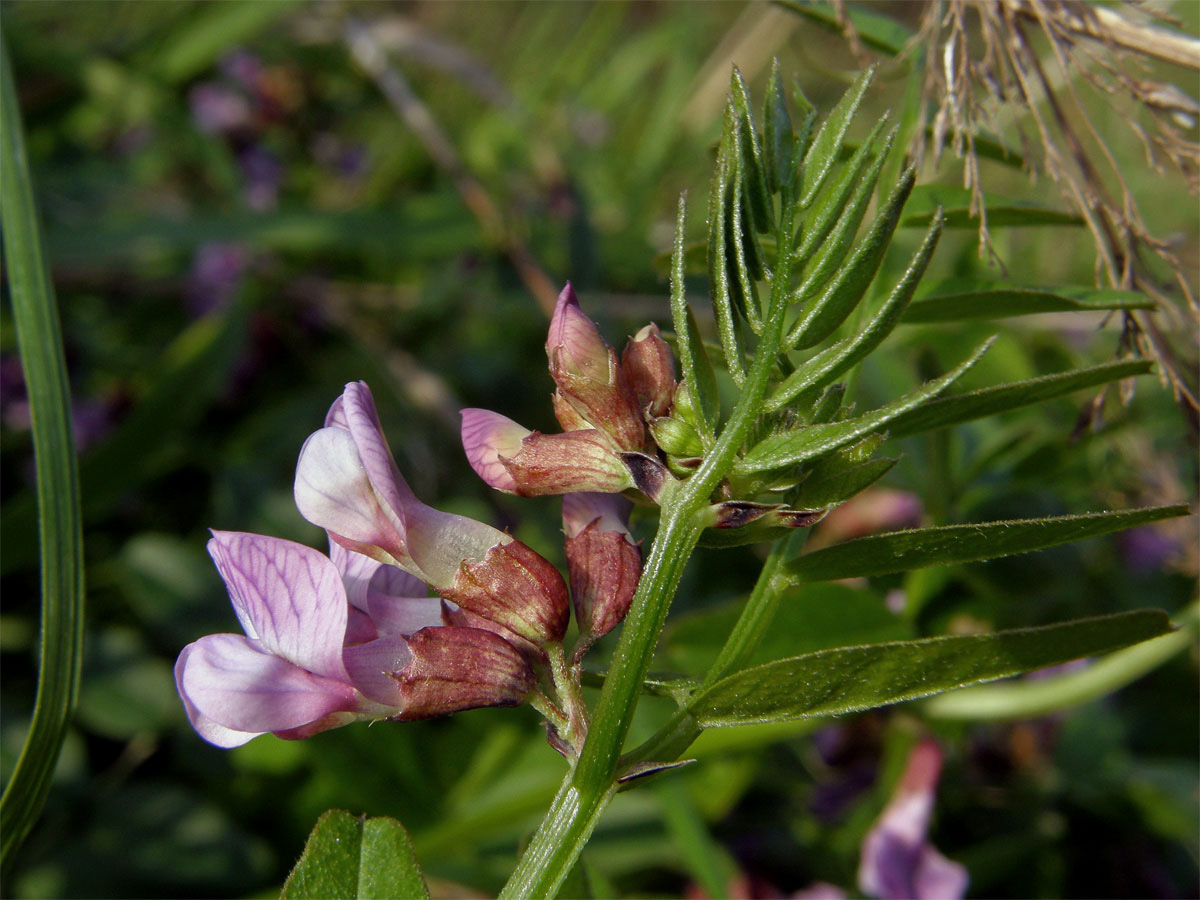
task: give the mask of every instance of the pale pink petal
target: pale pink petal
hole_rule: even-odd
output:
[[[363,612],[367,612],[367,593],[372,578],[378,570],[384,567],[383,563],[362,554],[351,551],[330,538],[330,548],[329,557],[341,574],[350,604]]]
[[[174,673],[177,689],[190,723],[194,729],[205,741],[218,747],[227,749],[239,746],[266,732],[247,732],[230,729],[216,723],[199,712],[183,690],[182,676],[194,644],[190,644],[180,653],[174,668]]]
[[[919,858],[913,880],[915,891],[915,896],[921,900],[955,900],[964,896],[969,882],[969,875],[965,867],[948,859],[930,845],[926,843]]]
[[[251,733],[292,729],[315,721],[333,712],[353,710],[358,702],[354,688],[346,682],[316,675],[256,647],[253,642],[239,635],[219,634],[206,636],[189,646],[181,656],[178,686],[186,705],[208,720],[227,729]]]
[[[509,542],[512,538],[495,528],[465,517],[448,513],[418,503],[406,508],[406,516],[408,553],[429,585],[437,589],[451,586],[463,563],[482,560],[491,547]]]
[[[372,486],[384,505],[403,520],[406,505],[419,502],[399,472],[382,430],[370,390],[364,381],[348,383],[342,395],[342,412]]]
[[[599,519],[598,529],[602,531],[618,531],[629,535],[628,518],[633,505],[630,501],[618,494],[590,492],[578,492],[563,495],[563,507],[562,512],[564,528],[567,537],[576,537],[588,524]]]
[[[297,465],[294,489],[295,501],[300,512],[307,520],[353,543],[380,547],[393,556],[404,556],[404,526],[396,516],[382,507],[370,481],[350,432],[340,428],[324,428],[313,433],[303,445]]]
[[[378,593],[373,591],[369,595],[369,614],[381,636],[393,634],[411,634],[425,627],[444,624],[442,617],[442,599],[435,597],[409,597]]]
[[[356,688],[366,697],[379,703],[397,708],[397,713],[403,705],[399,683],[394,676],[401,672],[412,660],[412,655],[404,638],[396,633],[359,646],[346,648],[344,655],[345,666]]]
[[[531,432],[509,418],[491,411],[477,408],[462,409],[461,439],[470,465],[483,480],[495,489],[511,493],[517,492],[517,484],[502,462],[501,457],[508,458],[520,451],[521,443]]]
[[[207,547],[229,591],[233,606],[249,637],[259,640],[264,650],[316,675],[345,679],[341,651],[347,623],[347,600],[340,574],[327,557],[312,548],[286,540],[248,533],[215,531]]]
[[[395,597],[424,598],[429,597],[429,590],[423,581],[411,574],[397,567],[384,565],[375,570],[369,583],[369,591]]]

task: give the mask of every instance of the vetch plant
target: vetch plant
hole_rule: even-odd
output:
[[[989,350],[986,340],[939,376],[872,409],[859,409],[848,381],[903,320],[948,321],[980,315],[978,296],[913,298],[942,235],[943,216],[935,212],[898,281],[877,278],[917,178],[911,167],[881,186],[894,141],[885,115],[853,148],[846,140],[872,76],[865,71],[824,120],[797,90],[789,101],[776,65],[759,115],[735,70],[707,203],[707,235],[697,244],[687,242],[685,198],[679,202],[670,276],[671,323],[646,323],[619,351],[603,337],[568,283],[558,298],[545,344],[559,434],[532,432],[499,411],[463,410],[461,439],[471,468],[493,489],[525,498],[560,496],[566,573],[519,540],[489,524],[439,510],[418,499],[396,466],[366,383],[352,381],[299,451],[293,494],[301,515],[328,533],[329,553],[265,535],[215,531],[208,546],[243,633],[208,635],[182,649],[174,672],[179,693],[193,728],[209,743],[230,748],[265,734],[295,740],[353,723],[420,719],[486,706],[530,705],[545,718],[548,743],[564,758],[562,783],[500,897],[552,897],[560,890],[616,792],[668,779],[703,730],[832,716],[912,700],[1138,644],[1171,631],[1165,612],[1145,610],[1024,629],[833,647],[758,663],[756,655],[787,592],[811,583],[902,572],[1028,552],[1184,514],[1183,506],[916,529],[866,536],[801,554],[807,528],[887,474],[898,460],[882,453],[889,438],[931,431],[1149,371],[1145,361],[1116,363],[950,395],[953,384]],[[399,823],[331,811],[321,818],[283,892],[287,897],[424,895],[419,863]],[[740,615],[706,672],[651,677],[651,663],[684,569],[694,551],[762,544],[765,558]],[[967,875],[928,843],[926,832],[942,758],[936,744],[919,743],[896,795],[864,846],[861,887],[876,895],[961,893]],[[717,341],[706,344],[687,294],[687,274],[700,262],[707,275]],[[635,709],[646,693],[669,698],[676,705],[638,745],[627,741]],[[619,627],[619,639],[605,670],[587,664],[595,642]],[[24,795],[23,829],[41,802],[19,768],[8,789]],[[653,537],[639,542],[633,528],[657,519]]]
[[[837,714],[912,699],[1134,644],[1170,630],[1163,612],[1144,611],[1014,631],[836,648],[747,667],[785,591],[794,585],[1004,556],[1179,515],[1178,507],[905,531],[861,538],[800,555],[805,529],[885,475],[897,461],[879,453],[888,436],[932,430],[1148,370],[1145,364],[1101,367],[944,398],[948,389],[989,349],[987,340],[946,373],[872,410],[856,410],[843,380],[902,322],[937,245],[944,221],[936,213],[898,282],[874,283],[916,178],[910,167],[885,189],[867,221],[893,140],[885,116],[848,156],[844,140],[872,76],[864,72],[823,123],[800,93],[789,105],[776,68],[758,122],[736,71],[709,197],[704,253],[719,342],[719,366],[715,366],[685,295],[685,273],[695,255],[685,236],[686,208],[680,199],[671,274],[672,336],[647,323],[618,354],[586,314],[569,283],[558,297],[546,344],[558,435],[531,431],[499,412],[469,408],[462,413],[462,442],[471,466],[493,489],[526,497],[561,495],[570,587],[544,558],[488,525],[435,511],[415,498],[395,468],[365,386],[352,383],[301,452],[296,481],[296,505],[346,553],[412,574],[442,598],[441,625],[414,617],[406,630],[359,644],[341,639],[348,688],[392,707],[377,716],[406,718],[397,690],[366,692],[375,680],[437,695],[413,680],[413,639],[447,632],[495,636],[528,665],[531,689],[476,637],[480,674],[465,675],[466,690],[448,674],[440,709],[527,700],[547,718],[549,743],[568,759],[564,781],[501,897],[554,896],[616,792],[673,767],[703,729]],[[683,569],[696,547],[771,543],[760,577],[715,662],[702,677],[647,681],[650,663]],[[966,875],[922,841],[941,755],[934,744],[922,744],[898,795],[864,848],[862,887],[876,895],[899,896],[889,879],[962,893]],[[678,709],[640,746],[624,746],[635,706],[646,690],[672,697]],[[592,643],[624,619],[623,630],[594,704],[585,701],[583,662]],[[315,833],[284,895],[306,896],[305,881],[333,859],[329,818]],[[644,557],[628,526],[632,506],[657,510],[658,529]],[[572,607],[579,637],[570,653],[562,645]],[[441,674],[431,656],[415,669],[433,685]],[[330,715],[363,718],[372,708],[352,706]],[[382,653],[370,648],[382,641],[408,652]],[[334,585],[336,605],[358,610]],[[411,855],[392,864],[414,876]]]

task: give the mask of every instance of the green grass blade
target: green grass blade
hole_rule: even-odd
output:
[[[78,692],[82,653],[84,577],[77,466],[70,417],[70,397],[55,298],[44,256],[15,87],[6,46],[0,37],[0,220],[3,226],[4,252],[16,334],[30,403],[38,495],[42,590],[40,670],[34,711],[26,741],[0,802],[3,872],[10,875],[18,849],[42,809]]]
[[[1143,610],[1047,626],[975,635],[951,636],[832,649],[768,663],[732,674],[694,696],[688,709],[702,727],[724,727],[843,714],[924,697],[1126,647],[1168,633],[1172,625],[1164,612],[1156,610]]]
[[[945,526],[901,531],[855,539],[802,556],[787,565],[786,573],[790,580],[801,582],[824,581],[886,574],[930,567],[981,561],[1048,548],[1188,514],[1187,506],[1176,505],[1066,516]]]

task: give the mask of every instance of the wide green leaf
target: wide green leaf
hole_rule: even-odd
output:
[[[38,214],[24,143],[23,128],[7,48],[0,37],[0,221],[3,227],[3,249],[14,324],[30,408],[36,473],[37,519],[27,522],[30,544],[35,534],[41,549],[41,636],[36,701],[27,736],[0,803],[3,878],[7,883],[20,845],[41,812],[79,690],[83,635],[84,571],[78,476],[70,413],[70,394],[55,296],[43,250]]]
[[[836,580],[987,560],[1056,546],[1188,514],[1186,505],[1174,505],[1112,512],[946,526],[901,531],[855,539],[801,556],[784,567],[789,580],[801,582]]]
[[[311,833],[301,858],[289,876],[281,893],[282,900],[377,900],[396,898],[428,898],[429,894],[418,866],[409,837],[399,822],[391,818],[356,816],[342,810],[329,810],[322,815]]]
[[[945,209],[946,228],[978,228],[979,218],[971,215],[971,192],[965,188],[941,185],[921,185],[914,190],[900,222],[900,227],[918,227],[928,225],[938,207]],[[1075,226],[1084,224],[1079,215],[1039,204],[985,195],[984,204],[987,211],[987,223],[989,227],[1007,227],[1061,225]]]
[[[894,419],[889,426],[890,436],[897,438],[959,423],[1038,403],[1079,390],[1149,373],[1152,367],[1151,360],[1137,359],[1103,364],[1098,366],[1049,375],[1023,381],[994,386],[953,396],[939,398]]]
[[[1131,291],[1059,289],[993,285],[982,285],[955,287],[946,284],[937,286],[932,294],[913,301],[903,315],[903,324],[925,324],[980,319],[993,319],[1042,313],[1108,310],[1151,309],[1155,304],[1143,294]]]
[[[836,422],[803,427],[772,435],[759,442],[734,466],[736,474],[744,475],[786,468],[824,455],[878,430],[895,418],[937,396],[971,367],[979,359],[992,343],[990,338],[966,360],[950,371],[891,403],[858,417]]]
[[[1159,610],[1143,610],[1047,626],[973,635],[951,636],[832,649],[768,663],[734,673],[698,693],[688,704],[688,711],[702,727],[724,727],[838,715],[924,697],[965,686],[986,682],[1126,647],[1171,631],[1168,615]]]

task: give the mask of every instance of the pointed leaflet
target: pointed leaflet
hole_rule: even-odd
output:
[[[731,80],[731,106],[738,137],[743,188],[749,200],[755,231],[767,232],[772,226],[772,208],[763,161],[763,153],[751,114],[748,93],[740,71],[734,65]]]
[[[893,438],[904,437],[1030,405],[1079,390],[1149,373],[1152,367],[1151,360],[1136,359],[1104,364],[1093,367],[1049,375],[1023,381],[994,386],[949,397],[940,398],[896,418],[888,427]]]
[[[810,393],[830,383],[872,352],[891,332],[899,322],[923,275],[941,234],[942,222],[936,217],[922,244],[918,249],[900,281],[870,323],[858,335],[846,339],[821,352],[805,363],[782,383],[765,403],[765,408],[771,410],[784,407],[803,393]]]
[[[751,449],[734,467],[737,474],[749,474],[785,468],[811,459],[815,459],[880,429],[894,418],[936,397],[976,362],[993,342],[993,337],[979,347],[969,358],[949,372],[891,403],[858,417],[837,422],[800,428],[767,437]]]
[[[874,221],[869,232],[815,305],[790,330],[786,340],[787,346],[801,349],[818,343],[837,329],[861,299],[872,280],[890,243],[902,210],[914,184],[915,172],[910,166],[903,175]]]
[[[734,673],[694,695],[686,708],[702,727],[724,727],[837,715],[896,703],[1022,673],[1125,647],[1171,631],[1170,621],[1163,611],[1146,610],[1091,618],[1051,626],[1003,631],[991,634],[942,637],[831,649],[769,663]]]
[[[833,471],[818,477],[812,474],[799,485],[796,496],[790,501],[798,506],[815,507],[826,507],[840,503],[859,493],[881,478],[897,464],[899,458],[878,458]]]
[[[876,575],[992,559],[1047,548],[1188,514],[1187,506],[1178,505],[1067,516],[958,525],[902,531],[855,539],[801,556],[786,565],[783,576],[794,582],[825,581]]]
[[[809,206],[834,164],[848,128],[860,104],[866,89],[873,77],[875,69],[871,67],[860,73],[851,87],[847,90],[834,109],[824,121],[804,159],[801,174],[801,206]]]
[[[730,272],[731,249],[727,224],[731,195],[736,208],[740,182],[740,166],[738,161],[737,130],[732,105],[727,103],[723,133],[709,196],[709,239],[707,252],[710,287],[722,350],[730,376],[739,387],[745,379],[740,338],[738,331],[734,306],[734,280]],[[743,315],[749,316],[743,296],[738,298]]]
[[[763,162],[768,192],[777,192],[795,178],[795,171],[792,165],[795,139],[785,97],[783,95],[779,61],[777,57],[773,61],[764,99],[763,122]]]
[[[997,284],[980,284],[949,290],[949,285],[941,286],[937,293],[914,301],[903,315],[903,324],[925,324],[980,319],[992,319],[1043,313],[1100,310],[1154,309],[1155,304],[1144,295],[1133,291],[1111,290],[1081,290],[1069,288],[1052,288],[1019,287]]]
[[[879,147],[879,137],[888,118],[886,112],[875,125],[868,137],[843,167],[838,176],[821,191],[804,220],[804,226],[796,253],[796,261],[802,265],[807,262],[843,215],[851,199],[864,188],[869,198],[882,164],[891,146],[895,132],[894,128]]]
[[[343,810],[329,810],[321,816],[309,837],[301,858],[288,877],[281,893],[281,900],[326,900],[330,898],[358,898],[362,900],[387,900],[391,898],[429,898],[428,892],[407,834],[399,822],[391,818],[355,816]]]
[[[695,395],[697,420],[702,439],[710,445],[714,437],[717,406],[716,386],[703,344],[686,301],[684,262],[684,232],[686,221],[686,192],[679,197],[671,272],[671,310],[683,380]]]

